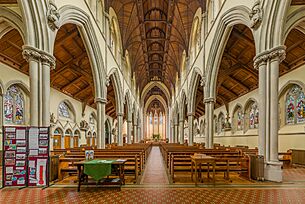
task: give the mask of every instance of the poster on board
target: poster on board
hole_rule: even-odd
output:
[[[27,161],[26,153],[27,145],[26,138],[27,128],[25,127],[5,126],[7,127],[3,127],[3,183],[3,187],[14,186],[22,187],[27,185],[26,184],[27,169],[26,165]]]

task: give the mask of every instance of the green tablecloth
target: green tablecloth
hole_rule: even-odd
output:
[[[104,177],[111,174],[111,164],[112,164],[114,160],[92,160],[84,163],[84,173],[89,176],[93,178],[95,180],[100,180]]]

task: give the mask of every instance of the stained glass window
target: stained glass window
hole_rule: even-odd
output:
[[[249,114],[249,128],[252,129],[258,128],[258,124],[259,122],[258,118],[259,114],[258,107],[256,103],[253,103],[250,108],[251,108]]]
[[[242,130],[243,120],[243,115],[241,109],[239,109],[237,113],[237,130]]]
[[[24,122],[24,98],[23,94],[19,88],[18,86],[12,85],[14,86],[10,86],[4,96],[4,114],[5,122],[8,123],[23,124]]]
[[[154,116],[154,122],[156,126],[158,123],[158,116],[156,112]]]
[[[243,116],[242,108],[239,106],[234,113],[233,118],[233,126],[235,131],[238,131],[243,129],[243,120],[244,114]]]
[[[58,112],[59,110],[59,115],[66,118],[70,118],[69,108],[67,104],[65,102],[62,102],[59,104],[59,108]]]
[[[304,93],[301,88],[297,85],[294,85],[287,94],[286,99],[286,124],[304,123],[305,121],[305,97]]]

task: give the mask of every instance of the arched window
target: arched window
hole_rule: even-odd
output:
[[[220,133],[224,131],[225,125],[225,118],[223,113],[220,113],[218,119],[218,127],[219,125],[218,129],[218,133]]]
[[[66,118],[70,118],[71,117],[70,114],[69,108],[67,104],[64,102],[62,102],[59,104],[58,111],[59,116]]]
[[[257,103],[254,102],[250,107],[249,118],[249,127],[250,129],[254,129],[258,128],[259,120],[259,112]]]
[[[217,117],[218,116],[214,115],[214,132],[217,133],[218,131],[218,122]]]
[[[304,123],[305,121],[305,97],[301,87],[297,85],[294,85],[289,91],[287,94],[286,99],[286,124],[297,124]]]
[[[155,111],[154,118],[154,124],[157,125],[158,123],[158,115]]]
[[[243,129],[243,120],[244,116],[242,110],[243,109],[239,106],[235,108],[235,111],[233,115],[233,123],[234,131],[244,130]]]
[[[19,87],[15,85],[11,85],[13,86],[10,86],[4,96],[4,114],[5,122],[11,124],[24,124],[24,108],[25,104],[24,100],[24,96]]]

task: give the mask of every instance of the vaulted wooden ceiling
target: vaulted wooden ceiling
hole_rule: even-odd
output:
[[[154,114],[156,112],[158,114],[163,113],[161,114],[165,114],[166,113],[165,108],[162,104],[158,99],[153,99],[155,100],[151,101],[149,105],[148,104],[147,114],[152,113]]]
[[[115,10],[118,17],[119,25],[122,38],[123,51],[127,50],[131,59],[132,73],[135,71],[137,83],[141,91],[147,83],[153,80],[158,80],[163,82],[170,89],[175,86],[176,74],[180,75],[180,67],[182,52],[188,50],[189,40],[194,14],[199,7],[205,8],[205,0],[106,0],[106,11],[111,7]]]
[[[305,5],[305,1],[303,0],[292,0],[291,5]]]

